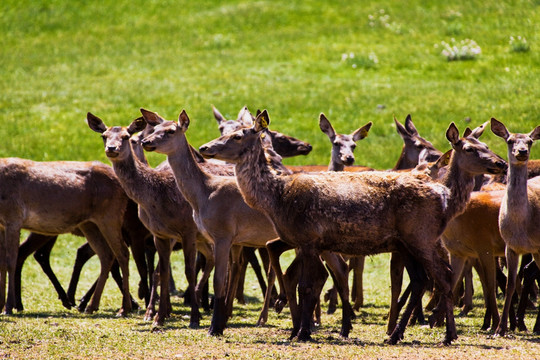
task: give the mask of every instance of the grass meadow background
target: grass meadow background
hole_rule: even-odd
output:
[[[495,117],[505,123],[511,131],[527,132],[540,123],[539,101],[540,85],[540,1],[321,1],[127,1],[5,0],[0,3],[0,157],[19,157],[42,161],[63,160],[100,160],[107,163],[99,137],[83,122],[89,110],[110,125],[126,125],[139,115],[140,106],[157,112],[171,120],[184,108],[192,120],[187,139],[196,147],[219,135],[210,104],[232,119],[245,104],[252,110],[268,108],[272,128],[310,142],[314,148],[310,155],[285,161],[289,164],[328,164],[330,144],[318,127],[318,115],[324,111],[338,132],[348,133],[371,120],[374,124],[369,136],[356,149],[357,163],[379,169],[391,168],[397,160],[402,143],[393,123],[394,114],[402,122],[409,112],[420,133],[442,151],[450,148],[443,133],[453,120],[461,131]],[[111,280],[107,285],[99,314],[90,316],[62,309],[51,286],[31,258],[23,271],[23,301],[27,310],[21,314],[0,317],[0,358],[300,358],[373,358],[540,357],[537,336],[515,333],[503,339],[493,339],[479,329],[482,317],[480,286],[477,282],[473,316],[457,320],[460,338],[449,348],[436,347],[443,331],[418,327],[407,330],[403,344],[392,347],[382,345],[389,299],[387,255],[371,257],[366,266],[366,306],[358,315],[350,340],[338,339],[339,315],[325,316],[313,343],[288,342],[289,314],[271,315],[268,327],[254,327],[262,299],[251,274],[249,278],[247,305],[238,305],[223,338],[210,338],[205,334],[211,316],[206,313],[200,330],[187,329],[186,310],[179,299],[174,300],[174,314],[162,333],[150,333],[150,324],[142,322],[142,312],[125,319],[113,318],[121,299]],[[76,249],[84,240],[62,235],[53,253],[53,265],[66,287]],[[441,54],[443,44],[472,38],[482,50],[472,61],[449,61]],[[97,260],[92,260],[79,287],[81,295],[97,275]],[[487,131],[483,139],[494,150],[505,157],[504,142]],[[173,270],[180,288],[185,288],[180,255],[176,255]],[[529,51],[514,51],[509,37],[526,37]],[[131,281],[133,294],[139,277],[133,267]],[[164,160],[162,156],[149,154],[152,165]],[[533,150],[533,159],[540,156],[538,144]]]

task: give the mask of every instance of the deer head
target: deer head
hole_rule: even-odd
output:
[[[454,151],[452,158],[455,159],[456,166],[474,176],[487,173],[494,174],[502,173],[507,167],[506,162],[501,158],[490,150],[487,145],[481,142],[477,139],[482,133],[483,129],[476,129],[470,132],[466,132],[467,136],[460,138],[458,129],[454,123],[451,123],[446,133],[446,137],[451,144]],[[481,126],[485,127],[485,124]]]
[[[154,127],[154,131],[142,140],[142,146],[147,151],[154,151],[165,154],[174,153],[176,145],[172,141],[178,133],[184,134],[187,130],[189,126],[190,120],[184,109],[179,115],[178,122],[168,121],[164,119],[156,113],[144,109],[140,109],[144,119],[148,124]]]
[[[356,142],[366,137],[372,125],[372,121],[354,131],[350,134],[340,134],[335,131],[330,122],[322,112],[319,118],[319,124],[321,131],[327,135],[332,144],[330,170],[343,170],[344,166],[352,166],[355,160],[354,154],[354,150],[356,147]]]
[[[233,163],[241,161],[243,155],[252,149],[256,141],[260,141],[259,137],[268,136],[268,126],[270,122],[267,111],[263,110],[256,118],[253,127],[240,129],[230,134],[222,136],[219,138],[205,144],[199,148],[199,152],[206,158],[214,158]]]
[[[404,144],[399,162],[398,163],[395,168],[396,170],[410,168],[415,166],[418,164],[421,152],[424,161],[431,162],[436,161],[443,154],[435,148],[431,143],[420,136],[411,119],[410,113],[406,118],[404,124],[402,124],[394,117],[395,124],[398,134],[402,137]]]
[[[219,111],[216,107],[212,105],[213,112],[214,116],[218,123],[219,130],[221,135],[225,135],[233,132],[241,128],[247,127],[251,127],[253,124],[253,117],[246,105],[240,110],[236,120],[227,120]]]
[[[534,141],[540,139],[540,126],[538,126],[529,133],[528,134],[510,133],[507,129],[505,125],[494,118],[491,118],[491,129],[494,134],[502,138],[506,141],[508,148],[508,159],[511,165],[525,165],[529,159],[531,147]]]
[[[127,127],[116,126],[112,127],[107,127],[101,119],[89,112],[88,111],[87,118],[88,127],[94,131],[100,133],[104,143],[106,156],[111,160],[122,160],[130,154],[131,150],[129,141],[131,136],[136,133],[144,130],[146,123],[142,118],[137,118]]]

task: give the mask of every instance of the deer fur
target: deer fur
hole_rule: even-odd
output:
[[[38,162],[16,158],[0,159],[1,179],[0,204],[0,309],[5,308],[5,312],[10,314],[15,304],[15,276],[20,234],[22,228],[39,234],[51,236],[81,230],[100,259],[101,269],[96,289],[86,312],[91,313],[97,310],[104,286],[114,259],[118,260],[123,276],[122,291],[123,295],[122,306],[118,314],[123,316],[131,311],[131,298],[129,292],[129,252],[122,238],[122,221],[128,199],[121,187],[111,168],[98,162]],[[6,279],[9,273],[9,294],[7,304],[5,300]]]
[[[532,253],[536,262],[540,264],[540,224],[538,220],[540,216],[540,182],[534,181],[527,181],[528,165],[531,147],[534,141],[540,139],[540,125],[527,134],[519,133],[510,133],[505,125],[492,117],[491,122],[491,128],[494,134],[505,140],[508,148],[508,161],[509,165],[506,192],[502,200],[498,220],[500,232],[506,245],[506,259],[508,271],[504,307],[500,322],[495,332],[496,335],[503,336],[507,330],[508,316],[511,304],[511,300],[516,286],[516,282],[519,254]],[[540,332],[540,328],[535,328],[535,332]]]
[[[176,179],[177,185],[193,208],[195,220],[199,228],[214,244],[215,269],[214,276],[214,290],[215,294],[213,318],[209,330],[209,334],[214,335],[222,334],[232,306],[232,300],[235,293],[236,283],[229,287],[228,295],[225,286],[229,267],[235,267],[234,273],[238,270],[238,266],[234,264],[229,264],[229,253],[234,244],[255,247],[264,247],[268,241],[276,239],[277,235],[272,224],[264,214],[251,208],[244,202],[234,177],[220,177],[212,175],[200,167],[195,160],[185,134],[189,126],[190,119],[184,110],[179,116],[178,123],[164,120],[156,113],[141,109],[144,119],[155,127],[154,133],[143,139],[143,145],[146,151],[155,151],[166,154]],[[347,332],[350,327],[350,318],[344,317],[344,322],[349,321]],[[290,313],[298,313],[292,304]]]
[[[326,250],[352,255],[365,255],[395,251],[406,251],[435,281],[443,292],[436,313],[446,317],[447,329],[444,344],[450,344],[457,336],[451,303],[452,299],[450,285],[451,269],[439,254],[438,240],[449,220],[463,211],[471,193],[475,175],[486,172],[500,173],[506,165],[482,143],[473,137],[460,138],[456,126],[452,123],[447,131],[447,137],[454,150],[447,175],[441,184],[433,183],[423,176],[389,172],[337,173],[323,173],[316,175],[275,175],[267,166],[260,137],[264,135],[270,119],[264,110],[257,118],[253,128],[240,130],[201,146],[200,151],[202,155],[236,163],[236,173],[237,181],[245,201],[251,206],[265,213],[270,218],[283,241],[308,253],[306,259],[313,258],[314,253]],[[312,270],[313,263],[304,260],[300,294],[305,300],[299,333],[299,339],[307,339],[310,335],[310,317],[316,302],[310,295],[315,286],[307,273]],[[419,299],[416,291],[405,312],[404,317],[387,342],[395,343],[402,338],[407,319]],[[418,219],[424,219],[422,223],[418,225]]]

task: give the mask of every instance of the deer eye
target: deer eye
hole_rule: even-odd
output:
[[[124,141],[129,140],[130,136],[128,135],[124,135],[120,138]]]
[[[174,129],[170,129],[165,132],[168,134],[174,134],[175,132],[175,130]]]
[[[241,140],[242,138],[242,136],[238,134],[237,134],[233,136],[233,139],[236,140]]]
[[[468,152],[472,152],[475,150],[473,148],[469,147],[465,148],[465,151]]]
[[[355,149],[357,145],[356,144],[352,144],[354,145],[351,145],[351,149],[354,150]]]

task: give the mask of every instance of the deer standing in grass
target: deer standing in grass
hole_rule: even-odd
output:
[[[506,192],[503,198],[499,214],[499,229],[506,245],[506,259],[508,271],[504,307],[500,322],[495,332],[496,335],[502,336],[506,333],[512,297],[515,291],[519,254],[532,253],[536,263],[540,264],[540,182],[534,181],[527,181],[528,164],[531,147],[534,141],[540,139],[540,125],[527,134],[509,132],[503,124],[492,117],[491,122],[491,128],[494,134],[504,139],[507,143],[509,167]],[[535,333],[540,332],[540,326],[534,326]]]
[[[52,236],[79,230],[83,233],[98,256],[101,264],[101,269],[96,288],[86,312],[91,313],[98,309],[104,286],[115,257],[118,261],[123,275],[122,291],[123,295],[122,306],[117,315],[124,316],[131,311],[132,304],[129,292],[129,251],[122,237],[122,222],[128,199],[121,187],[111,168],[98,162],[37,162],[16,158],[0,159],[0,246],[0,308],[10,315],[15,304],[15,273],[21,228],[40,234]],[[6,278],[9,273],[9,302],[5,303]]]
[[[89,128],[101,134],[105,145],[105,151],[122,186],[130,198],[139,204],[139,218],[154,235],[154,243],[158,252],[159,280],[161,286],[159,308],[156,314],[154,307],[156,292],[152,290],[152,297],[144,318],[149,321],[154,315],[153,326],[163,326],[166,317],[170,316],[171,308],[169,296],[169,271],[170,257],[174,241],[181,241],[185,260],[185,274],[188,281],[189,296],[191,300],[190,327],[198,327],[200,318],[198,300],[201,289],[196,283],[195,264],[198,229],[193,220],[191,206],[177,189],[171,172],[151,168],[134,155],[130,141],[131,135],[143,130],[147,123],[141,118],[135,120],[127,127],[116,126],[108,127],[95,115],[88,113],[87,118]],[[154,280],[154,287],[158,286]]]
[[[214,244],[215,269],[214,276],[214,311],[209,331],[210,335],[221,335],[226,325],[227,319],[232,310],[232,302],[234,297],[238,279],[235,275],[238,271],[238,246],[264,247],[268,241],[276,239],[277,235],[272,224],[264,214],[248,206],[243,199],[234,177],[215,176],[201,168],[194,158],[192,150],[185,136],[190,121],[185,111],[181,112],[177,122],[165,120],[156,113],[141,109],[144,119],[150,124],[155,126],[154,133],[142,140],[143,147],[148,151],[155,151],[166,154],[176,179],[177,186],[193,208],[195,220],[199,228]],[[351,311],[348,296],[341,300],[349,305],[344,307],[342,333],[346,336],[350,329],[350,314],[345,314],[346,309]],[[291,304],[291,313],[298,314],[297,310]],[[229,264],[229,255],[232,251],[232,264]],[[233,276],[229,276],[231,267]]]
[[[474,176],[481,173],[500,173],[506,165],[482,143],[473,137],[461,138],[455,125],[451,124],[446,134],[454,150],[446,177],[441,184],[432,182],[425,176],[390,172],[333,173],[282,175],[276,175],[268,168],[260,137],[265,135],[269,120],[267,112],[263,111],[257,118],[253,128],[240,130],[201,146],[200,151],[202,155],[236,163],[236,173],[237,181],[245,201],[251,206],[266,214],[272,221],[281,239],[292,246],[300,248],[305,254],[299,288],[300,297],[304,305],[300,324],[293,324],[300,340],[309,339],[311,315],[316,304],[317,285],[315,275],[326,270],[317,262],[319,252],[326,250],[352,255],[369,255],[383,252],[400,251],[407,255],[407,266],[424,269],[441,290],[442,295],[434,313],[435,318],[446,317],[446,334],[443,344],[450,344],[457,336],[452,309],[452,295],[450,287],[451,269],[439,252],[439,238],[449,220],[463,211],[474,185]],[[392,345],[401,339],[410,314],[420,299],[423,291],[422,285],[412,290],[411,298],[402,319],[388,340]]]

